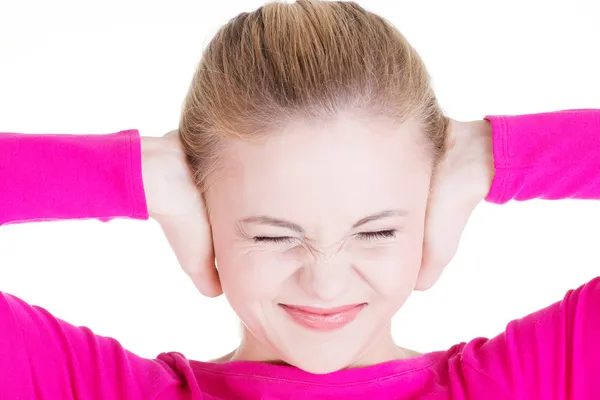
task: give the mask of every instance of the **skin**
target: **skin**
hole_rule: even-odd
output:
[[[223,165],[207,194],[214,245],[223,289],[230,304],[245,325],[242,343],[231,359],[289,363],[312,373],[326,373],[344,368],[368,365],[406,357],[393,341],[390,329],[391,319],[414,289],[421,263],[425,213],[432,170],[418,124],[411,122],[399,125],[386,118],[367,116],[347,111],[325,121],[297,120],[261,141],[241,140],[228,142],[223,155]],[[359,303],[367,303],[354,322],[333,332],[316,332],[293,322],[280,304],[328,308]]]
[[[203,200],[193,181],[192,173],[188,167],[179,139],[177,131],[171,131],[161,137],[142,137],[141,142],[143,184],[150,217],[159,223],[184,272],[189,276],[198,290],[207,297],[216,297],[223,293],[215,264],[212,236]]]
[[[490,189],[495,172],[492,141],[492,126],[487,120],[465,122],[450,120],[446,145],[448,150],[437,167],[428,200],[425,224],[425,235],[423,245],[423,257],[415,290],[427,290],[433,286],[456,253],[462,234],[470,216],[478,204],[484,200]]]
[[[160,223],[185,270],[202,293],[213,296],[224,292],[233,308],[245,324],[240,348],[217,361],[247,360],[290,364],[313,373],[323,373],[419,355],[394,345],[389,327],[391,319],[414,289],[423,290],[433,285],[454,254],[463,228],[472,210],[486,195],[493,175],[490,128],[485,121],[466,123],[452,122],[448,141],[450,150],[439,166],[430,192],[431,167],[417,124],[410,121],[399,126],[386,119],[343,112],[327,121],[297,120],[262,141],[237,141],[229,143],[223,156],[223,167],[207,194],[207,202],[211,211],[212,243],[206,210],[185,171],[174,133],[142,144],[144,181],[150,214]],[[368,303],[355,321],[340,330],[326,333],[310,331],[290,320],[279,304],[331,307],[353,303]],[[395,211],[384,217],[353,227],[360,220],[387,210]],[[260,217],[266,216],[280,220],[276,227]],[[219,275],[214,267],[213,242],[219,266]],[[388,232],[367,240],[368,232]],[[268,241],[267,237],[286,238],[279,242]],[[296,225],[297,230],[280,222]]]

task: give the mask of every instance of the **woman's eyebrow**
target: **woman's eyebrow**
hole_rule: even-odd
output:
[[[408,215],[407,211],[399,209],[393,209],[381,211],[363,218],[356,222],[352,227],[353,229],[373,221],[385,218],[397,216],[404,217]]]
[[[256,216],[252,216],[244,219],[239,222],[244,223],[261,224],[268,225],[290,229],[299,233],[304,234],[305,232],[300,225],[289,221],[264,215],[260,215]]]
[[[248,217],[240,221],[240,223],[261,224],[290,229],[301,234],[305,234],[304,230],[300,225],[283,219],[262,215]],[[356,222],[352,227],[353,229],[373,221],[385,218],[397,216],[405,217],[408,213],[404,210],[398,209],[391,209],[378,212],[374,214],[365,217]]]

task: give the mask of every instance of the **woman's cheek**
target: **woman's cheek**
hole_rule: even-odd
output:
[[[220,266],[221,276],[224,289],[232,291],[256,298],[271,298],[276,296],[285,282],[292,276],[299,266],[300,263],[294,255],[287,252],[274,251],[262,248],[246,249],[241,250],[236,248],[236,254],[232,254],[228,259],[226,265]]]
[[[365,246],[354,246],[349,257],[352,261],[353,265],[359,272],[363,279],[382,297],[388,299],[393,299],[399,296],[403,297],[405,292],[410,292],[414,286],[420,266],[421,254],[420,249],[415,249],[408,246],[403,243],[397,242],[384,244]]]

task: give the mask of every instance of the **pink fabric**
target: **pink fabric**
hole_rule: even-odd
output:
[[[95,335],[87,328],[73,326],[54,317],[42,308],[30,305],[9,294],[0,294],[0,399],[362,399],[598,399],[600,393],[600,277],[570,292],[561,301],[509,324],[504,332],[491,339],[479,338],[409,360],[397,361],[324,375],[313,375],[295,368],[251,362],[211,363],[188,360],[179,353],[162,353],[155,360],[141,358],[123,349],[116,340]],[[0,223],[53,219],[125,217],[143,219],[148,217],[141,177],[139,134],[132,130],[109,135],[54,136],[6,134],[0,136]],[[578,198],[600,199],[600,110],[572,110],[552,113],[518,116],[491,116],[496,174],[486,201],[500,204],[510,200]]]
[[[71,135],[0,133],[0,224],[48,220],[93,218],[104,220],[120,217],[147,219],[148,215],[141,173],[141,154],[140,137],[137,130],[127,130],[115,133],[100,135]]]
[[[500,204],[505,203],[510,200],[549,199],[598,199],[600,192],[600,149],[600,120],[600,110],[588,109],[586,110],[573,110],[516,116],[493,116],[485,117],[492,123],[493,133],[493,149],[496,172],[487,201]]]

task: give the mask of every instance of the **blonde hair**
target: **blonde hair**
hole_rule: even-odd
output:
[[[245,12],[232,19],[219,30],[204,51],[185,100],[179,127],[180,137],[197,184],[204,192],[209,177],[218,167],[220,149],[225,139],[255,137],[270,132],[293,117],[327,118],[346,106],[397,119],[400,123],[412,117],[420,122],[435,165],[443,152],[448,121],[438,104],[424,63],[402,34],[387,20],[364,9],[355,2],[307,0],[299,0],[294,3],[271,2],[252,12]]]

